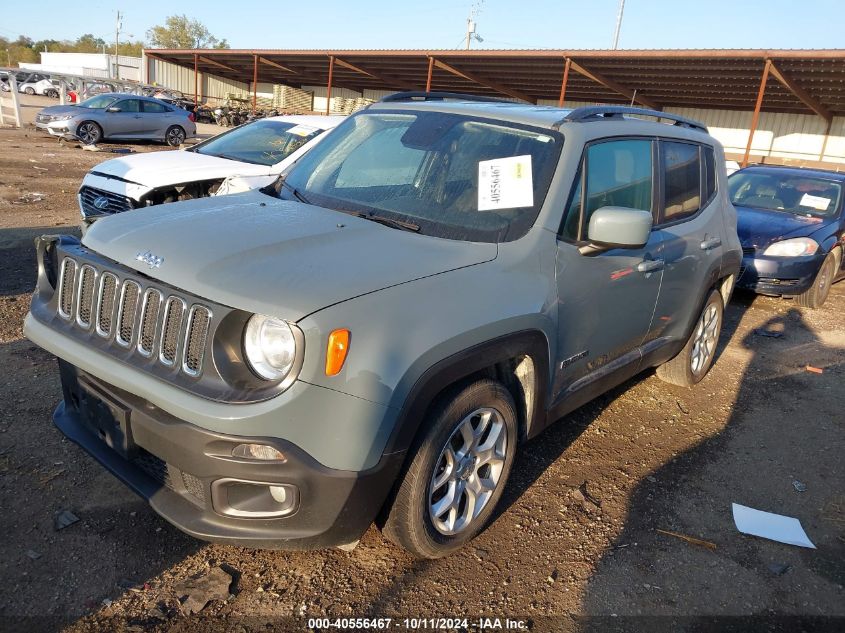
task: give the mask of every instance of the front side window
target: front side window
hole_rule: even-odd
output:
[[[698,145],[665,141],[661,143],[663,160],[664,204],[663,221],[668,222],[676,221],[696,214],[701,207],[701,165]]]
[[[842,187],[841,183],[822,178],[808,177],[800,174],[788,175],[771,171],[742,170],[731,175],[728,181],[729,194],[733,205],[807,216],[822,217],[835,215],[839,208],[842,195]]]
[[[244,162],[269,166],[275,165],[324,131],[316,127],[280,121],[260,120],[237,128],[198,145],[193,151],[203,154]]]
[[[136,99],[124,99],[114,104],[114,106],[120,108],[120,111],[124,113],[136,113],[140,112],[140,101]]]
[[[144,113],[164,113],[170,111],[168,107],[163,104],[150,101],[141,101]]]
[[[405,221],[418,225],[422,233],[453,239],[494,242],[517,239],[531,227],[543,203],[560,154],[563,138],[558,132],[462,115],[433,112],[370,112],[355,115],[343,123],[313,150],[303,157],[287,176],[279,195],[288,196],[294,188],[302,199],[323,207]]]
[[[82,107],[92,109],[104,109],[115,103],[120,97],[113,95],[99,95],[90,98],[79,104],[79,107]]]
[[[653,190],[652,141],[643,139],[623,139],[596,143],[587,147],[576,184],[568,206],[562,230],[562,237],[572,241],[585,241],[591,215],[598,209],[607,206],[621,207],[651,211]]]

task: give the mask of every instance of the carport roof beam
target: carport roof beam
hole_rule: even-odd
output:
[[[274,67],[293,74],[298,75],[302,73],[293,69],[289,67],[268,59],[262,56],[257,57],[261,63]]]
[[[769,60],[770,66],[770,71],[772,75],[794,95],[811,110],[830,123],[833,117],[832,113],[806,91],[797,84],[780,70],[773,61]]]
[[[384,84],[391,85],[411,90],[419,90],[420,86],[409,83],[399,78],[370,71],[339,58],[335,57],[334,61],[338,65],[376,80]]]
[[[663,108],[653,101],[621,85],[599,73],[589,70],[574,61],[571,61],[571,68],[582,75],[625,97],[655,110],[660,110]]]
[[[472,82],[501,93],[530,103],[537,103],[536,99],[520,91],[508,87],[470,72],[460,70],[440,60],[433,58],[436,66],[441,69]]]
[[[199,56],[199,60],[206,63],[237,73],[241,72],[233,67],[227,65],[212,59],[208,57],[203,56]]]

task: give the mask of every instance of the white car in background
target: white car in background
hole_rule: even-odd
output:
[[[189,148],[179,151],[152,152],[112,159],[96,165],[84,178],[78,194],[78,198],[84,226],[103,216],[164,203],[241,192],[266,186],[274,182],[283,171],[320,142],[328,132],[344,120],[344,116],[287,115],[260,119],[215,136]]]

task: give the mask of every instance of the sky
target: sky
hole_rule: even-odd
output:
[[[185,13],[203,23],[216,38],[226,38],[232,48],[349,49],[463,49],[467,15],[475,2],[468,0],[425,0],[413,2],[382,0],[323,0],[312,2],[206,0],[182,3],[169,0],[93,0],[75,4],[69,13],[67,0],[40,0],[36,2],[3,1],[0,35],[11,39],[23,33],[34,39],[72,39],[89,32],[113,43],[117,9],[124,14],[122,39],[146,39],[146,31],[174,13]],[[661,48],[838,48],[844,47],[845,0],[626,0],[619,44],[620,49]],[[515,48],[610,49],[620,0],[484,0],[476,17],[477,31],[484,43],[472,42],[473,49]]]

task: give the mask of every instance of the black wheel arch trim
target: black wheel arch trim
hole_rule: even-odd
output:
[[[384,451],[386,454],[405,451],[411,446],[423,423],[425,415],[436,396],[451,385],[498,363],[522,356],[530,356],[534,363],[535,388],[532,411],[526,416],[525,435],[531,437],[543,428],[548,404],[548,391],[550,371],[549,341],[541,330],[522,330],[483,342],[460,351],[437,362],[422,373],[407,393]]]

